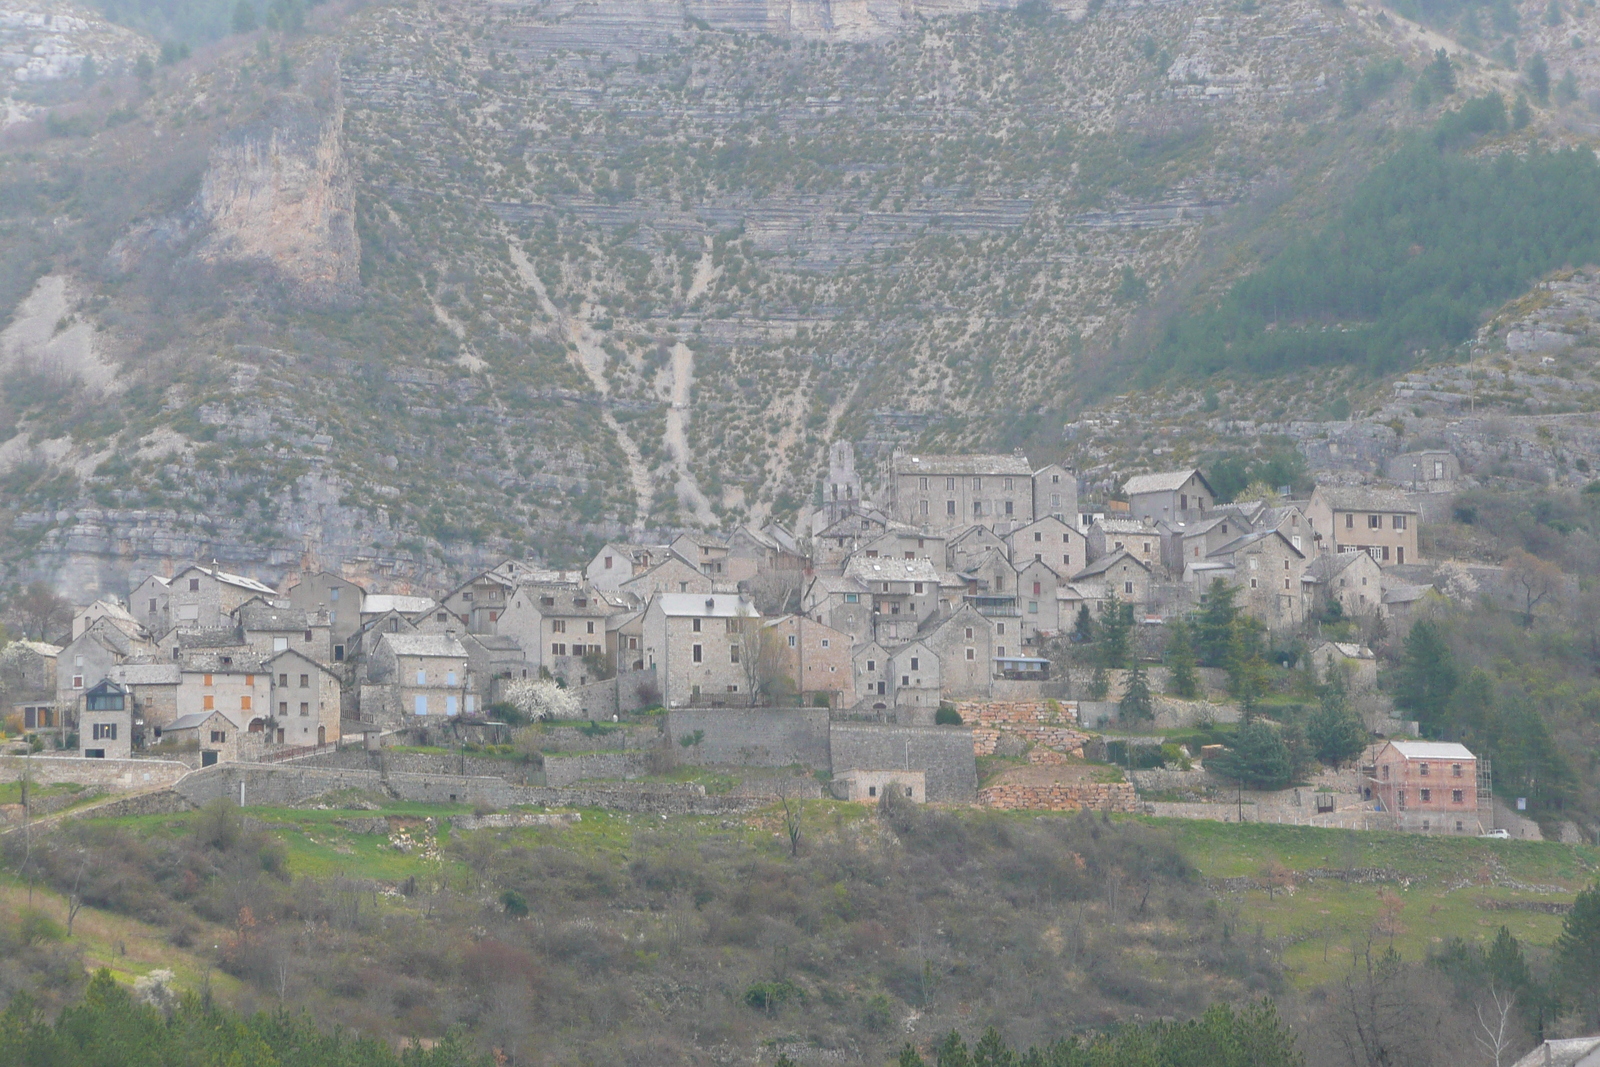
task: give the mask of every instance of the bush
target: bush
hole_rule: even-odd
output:
[[[951,725],[956,726],[963,725],[963,719],[953,704],[941,703],[936,711],[935,720],[935,725]]]
[[[788,979],[755,983],[748,987],[743,997],[745,1004],[750,1007],[771,1014],[786,1003],[803,1001],[804,997],[803,991]]]

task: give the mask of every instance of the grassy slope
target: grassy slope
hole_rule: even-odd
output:
[[[1512,902],[1566,902],[1600,872],[1600,849],[1545,843],[1449,838],[1294,827],[1148,819],[1171,833],[1207,879],[1254,879],[1274,860],[1296,874],[1316,869],[1382,869],[1395,877],[1367,882],[1296,878],[1292,889],[1275,891],[1220,882],[1217,890],[1225,905],[1236,910],[1241,935],[1255,933],[1282,946],[1285,964],[1300,987],[1314,987],[1338,973],[1350,942],[1386,929],[1385,910],[1394,914],[1393,933],[1380,936],[1409,958],[1422,958],[1430,947],[1455,935],[1470,940],[1492,936],[1502,923],[1530,945],[1549,946],[1561,928],[1559,915],[1490,906]],[[290,851],[290,869],[297,875],[367,879],[393,884],[414,876],[463,886],[475,879],[468,863],[426,855],[424,819],[435,818],[441,845],[449,839],[448,817],[468,810],[460,807],[393,804],[378,812],[251,808],[248,813],[278,832]],[[576,826],[497,832],[496,845],[549,843],[626,865],[635,833],[658,820],[587,809]],[[378,815],[406,818],[417,847],[408,853],[397,850],[386,835],[357,833],[336,825],[338,820]],[[869,817],[869,808],[823,800],[805,804],[806,834],[817,839],[844,822]],[[757,847],[781,837],[781,818],[773,811],[742,819],[744,840]],[[152,816],[110,820],[157,836],[187,832],[187,818]],[[727,834],[728,818],[681,820],[709,833]],[[193,972],[194,964],[182,959],[152,964]],[[146,938],[152,961],[163,959],[150,937]],[[1032,820],[1034,812],[1002,817]]]

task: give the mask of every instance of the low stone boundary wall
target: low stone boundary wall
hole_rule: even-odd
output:
[[[567,826],[581,821],[581,813],[515,813],[455,816],[450,819],[451,826],[458,831],[468,832],[484,829],[510,829],[547,826]]]
[[[176,791],[170,788],[131,796],[112,801],[82,812],[84,816],[92,818],[113,818],[117,817],[179,814],[194,810],[195,805]],[[78,817],[78,812],[67,813],[66,818]]]
[[[645,754],[635,750],[571,755],[546,754],[544,761],[544,785],[555,787],[565,786],[588,779],[625,779],[645,773]]]
[[[1088,810],[1131,813],[1140,811],[1141,807],[1132,786],[1125,783],[1053,783],[1036,785],[1015,785],[999,784],[979,790],[978,798],[983,806],[998,810],[1026,810],[1067,811]]]
[[[31,773],[33,781],[40,785],[68,783],[99,787],[109,792],[121,792],[171,785],[191,771],[185,763],[169,760],[139,759],[89,759],[73,756],[50,756],[36,755],[31,757],[11,756],[0,757],[0,781],[20,781],[26,773]]]
[[[756,810],[771,802],[771,797],[707,796],[702,787],[694,786],[690,790],[670,790],[660,786],[643,788],[519,788],[514,803],[555,807],[596,807],[616,811],[657,815],[708,815],[741,814]]]

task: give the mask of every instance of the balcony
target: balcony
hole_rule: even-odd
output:
[[[985,617],[1021,617],[1021,611],[1016,596],[981,594],[966,594],[963,599]]]

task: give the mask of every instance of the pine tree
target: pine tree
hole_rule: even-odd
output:
[[[1350,708],[1342,689],[1332,688],[1323,696],[1320,706],[1312,712],[1307,722],[1306,733],[1313,755],[1322,762],[1336,767],[1356,759],[1366,747],[1369,735],[1362,721]]]
[[[1405,641],[1394,690],[1394,698],[1397,706],[1412,713],[1426,727],[1440,727],[1447,721],[1450,702],[1460,683],[1460,670],[1442,632],[1435,622],[1426,619],[1415,623]]]
[[[1432,91],[1440,96],[1447,96],[1456,92],[1456,80],[1453,67],[1445,49],[1441,48],[1436,51],[1432,62],[1426,68],[1425,75]]]
[[[1577,895],[1572,908],[1563,921],[1563,928],[1555,943],[1556,963],[1554,970],[1575,1007],[1579,1010],[1584,1028],[1591,1030],[1600,1025],[1600,881]]]
[[[1542,52],[1537,52],[1529,61],[1525,69],[1527,82],[1535,97],[1541,102],[1547,102],[1549,97],[1550,79],[1547,62]]]
[[[1173,693],[1183,699],[1194,699],[1199,696],[1200,688],[1194,649],[1187,624],[1180,619],[1171,624],[1167,649],[1167,656],[1170,673],[1170,682]]]
[[[1214,579],[1205,596],[1205,601],[1196,623],[1195,643],[1201,664],[1210,667],[1226,667],[1230,641],[1233,636],[1233,624],[1238,612],[1234,601],[1238,590],[1222,579]]]
[[[1153,704],[1146,673],[1139,661],[1135,657],[1127,676],[1124,693],[1119,705],[1119,716],[1122,722],[1146,722],[1154,718]]]

